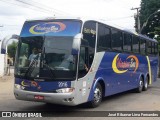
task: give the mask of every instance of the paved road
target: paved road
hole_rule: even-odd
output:
[[[145,91],[141,93],[136,93],[131,91],[108,97],[105,98],[102,103],[99,107],[94,109],[90,109],[84,106],[85,105],[81,105],[74,107],[69,107],[57,105],[47,105],[44,103],[35,102],[21,101],[15,99],[13,93],[13,82],[14,84],[13,76],[10,76],[6,77],[0,78],[0,111],[45,111],[60,110],[64,110],[69,111],[67,110],[76,111],[77,114],[81,113],[78,111],[160,111],[160,79],[151,86],[149,87],[148,91]],[[74,117],[70,118],[62,118],[58,117],[56,118],[46,118],[49,119],[68,119],[70,120],[75,119]],[[89,117],[85,117],[82,119],[90,119]],[[101,118],[91,118],[94,119],[105,119],[100,117]],[[69,112],[65,114],[68,115],[66,114],[70,115],[74,113],[69,113]],[[108,118],[107,116],[107,119],[116,119],[114,118]],[[120,118],[121,120],[126,119],[124,118]],[[151,118],[144,118],[146,120]],[[135,120],[139,118],[133,118]],[[153,119],[159,119],[157,118],[152,118]],[[28,120],[31,120],[27,118],[25,118]],[[60,114],[64,114],[63,112]],[[35,118],[32,119],[35,120]]]

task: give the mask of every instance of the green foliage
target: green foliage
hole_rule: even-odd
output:
[[[13,58],[14,60],[15,57],[17,45],[18,43],[14,41],[13,40],[12,44],[8,45],[8,53],[9,57]]]
[[[141,34],[143,34],[149,36],[150,38],[154,38],[157,39],[158,43],[159,41],[159,53],[160,51],[160,11],[158,13],[158,10],[160,10],[160,4],[160,0],[141,0],[141,7],[140,14],[141,28],[143,25],[143,24],[146,26],[142,29]],[[136,24],[138,23],[136,22],[135,22]],[[145,24],[143,23],[147,23]]]
[[[153,32],[155,27],[157,27],[160,22],[160,12],[158,14],[157,12],[160,8],[160,0],[141,0],[141,6],[140,6],[141,8],[139,12],[140,12],[140,20],[141,28],[146,21],[147,21],[147,23],[146,27],[142,30],[142,34],[146,34],[146,36],[148,32]],[[137,16],[135,16],[135,26],[137,32]],[[149,37],[154,37],[153,35]],[[157,17],[154,16],[157,15]],[[159,20],[157,20],[158,18]],[[151,25],[153,26],[150,26]]]
[[[159,44],[159,52],[160,50],[160,25],[159,27],[155,27],[155,32],[154,30],[155,33],[153,34],[157,35],[156,38]]]
[[[143,25],[143,24],[147,19],[150,15],[159,9],[160,9],[160,0],[142,0],[141,3],[140,17],[141,25]]]

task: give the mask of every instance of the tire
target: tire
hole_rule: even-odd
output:
[[[102,101],[102,87],[99,82],[98,84],[97,82],[97,84],[94,90],[94,96],[93,100],[89,102],[89,107],[90,107],[94,108],[99,106]]]
[[[143,87],[143,91],[147,91],[148,87],[148,83],[149,79],[147,76],[145,83]]]
[[[54,104],[50,103],[45,103],[46,106],[52,106]]]
[[[136,92],[141,93],[143,89],[144,83],[144,81],[142,77],[141,77],[139,81],[139,85],[137,89],[136,88]]]

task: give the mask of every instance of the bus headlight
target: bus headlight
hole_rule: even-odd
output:
[[[56,92],[59,93],[70,93],[74,91],[74,88],[63,88],[61,89],[57,89]]]
[[[14,88],[20,90],[21,89],[21,85],[17,84],[16,85],[15,83]]]

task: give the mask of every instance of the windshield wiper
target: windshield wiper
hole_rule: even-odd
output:
[[[25,76],[26,78],[28,73],[32,73],[32,71],[33,71],[35,67],[32,66],[37,62],[39,55],[39,53],[33,60],[32,62],[25,73],[24,77]]]

